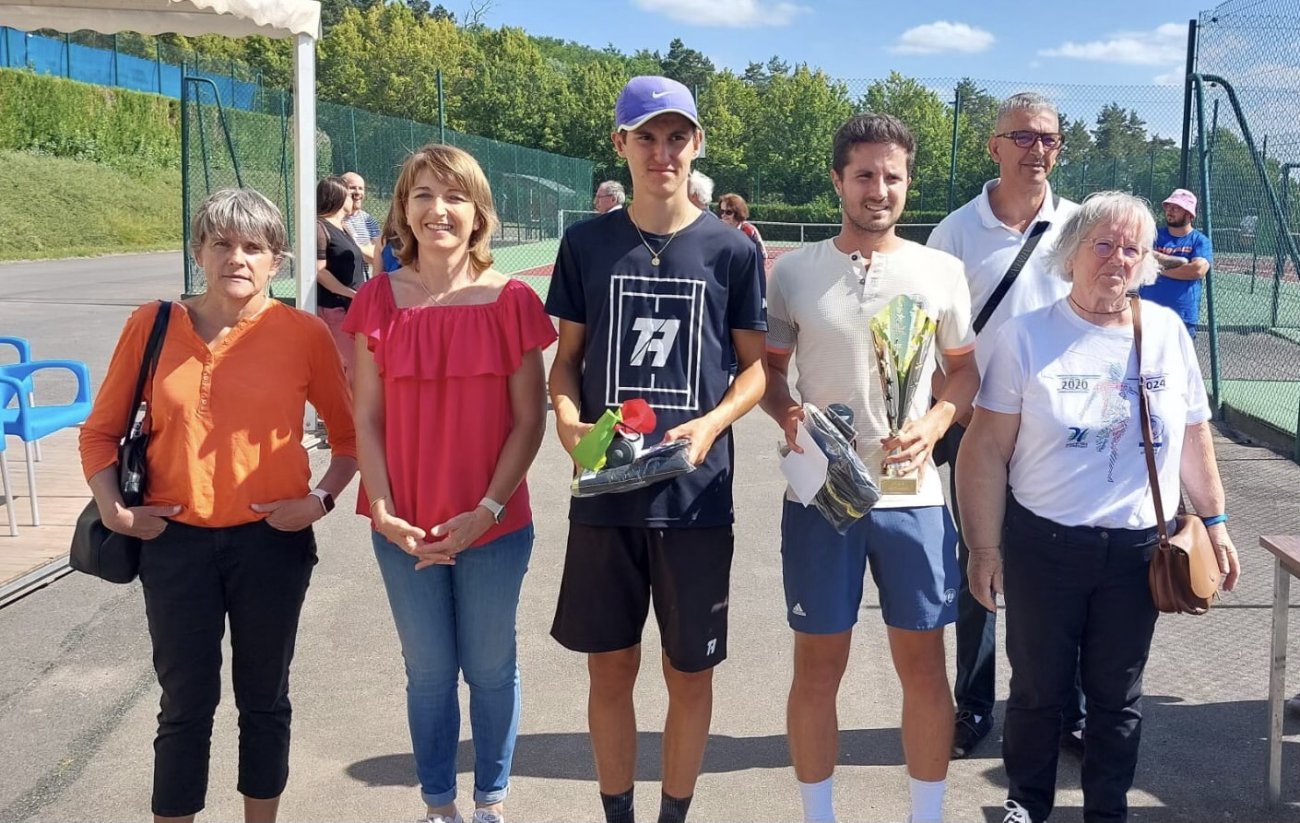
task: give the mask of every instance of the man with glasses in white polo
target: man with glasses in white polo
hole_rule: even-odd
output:
[[[620,182],[612,180],[606,180],[598,186],[593,202],[594,210],[600,214],[623,208],[626,198],[624,186]]]
[[[1053,194],[1048,178],[1064,146],[1058,111],[1049,99],[1032,91],[1012,95],[1000,105],[994,131],[987,144],[989,154],[999,167],[999,177],[986,183],[979,195],[947,216],[931,233],[927,244],[962,259],[968,281],[976,344],[976,361],[982,376],[999,326],[1008,319],[1055,302],[1065,296],[1070,286],[1046,268],[1047,253],[1060,227],[1078,205]],[[995,697],[996,613],[990,613],[971,596],[966,573],[969,550],[964,540],[958,541],[961,576],[956,634],[957,671],[954,686],[957,711],[952,758],[966,758],[992,729]],[[955,519],[959,519],[955,487],[958,448],[969,419],[955,421],[935,452],[948,458],[952,471],[950,503]],[[1063,708],[1062,746],[1081,754],[1082,698],[1076,695]],[[938,397],[941,386],[936,384],[932,395]]]

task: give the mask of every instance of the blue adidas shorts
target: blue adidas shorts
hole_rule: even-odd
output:
[[[854,627],[862,598],[867,562],[879,592],[885,625],[902,630],[931,630],[955,622],[957,593],[960,585],[956,552],[957,532],[946,506],[874,509],[852,526],[847,535],[840,535],[816,509],[785,500],[782,523],[782,560],[788,622],[795,631],[813,634],[835,634]]]

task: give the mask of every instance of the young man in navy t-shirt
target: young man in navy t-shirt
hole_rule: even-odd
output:
[[[559,322],[559,339],[549,385],[560,441],[570,453],[603,412],[635,397],[648,401],[657,414],[657,427],[645,444],[686,439],[695,471],[638,491],[572,500],[565,566],[552,635],[567,648],[589,654],[589,727],[607,823],[631,823],[636,741],[633,689],[639,668],[641,633],[652,601],[661,634],[669,706],[663,741],[664,755],[660,823],[684,821],[707,743],[712,703],[712,668],[726,657],[729,578],[733,547],[733,448],[730,425],[757,404],[764,391],[765,312],[760,261],[748,238],[698,209],[688,200],[687,180],[704,138],[693,99],[684,85],[663,77],[636,77],[625,86],[616,104],[613,146],[628,163],[634,187],[631,205],[572,226],[563,236],[546,305]]]
[[[1195,340],[1199,320],[1202,283],[1211,265],[1213,257],[1210,237],[1192,227],[1197,207],[1197,197],[1186,189],[1177,189],[1162,203],[1167,225],[1159,229],[1153,251],[1162,269],[1155,283],[1141,288],[1140,297],[1173,309],[1183,320],[1191,337]]]

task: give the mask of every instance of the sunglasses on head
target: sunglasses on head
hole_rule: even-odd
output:
[[[1050,151],[1060,148],[1063,144],[1063,135],[1059,133],[1047,133],[1025,130],[1017,130],[1012,132],[995,135],[998,137],[1012,140],[1017,147],[1027,149],[1033,146],[1035,142],[1040,142],[1045,150]]]

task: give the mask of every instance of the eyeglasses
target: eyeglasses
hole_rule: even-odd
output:
[[[722,215],[733,215],[736,213],[734,209],[728,208],[721,208],[718,212]]]
[[[1104,260],[1111,258],[1118,249],[1122,261],[1129,264],[1137,262],[1146,254],[1148,250],[1133,244],[1118,245],[1113,238],[1102,237],[1083,241],[1089,244],[1095,256]]]
[[[1025,130],[1019,130],[994,136],[1012,140],[1018,148],[1027,149],[1033,146],[1035,142],[1041,142],[1045,151],[1052,151],[1063,147],[1063,135],[1059,133],[1047,133]]]

